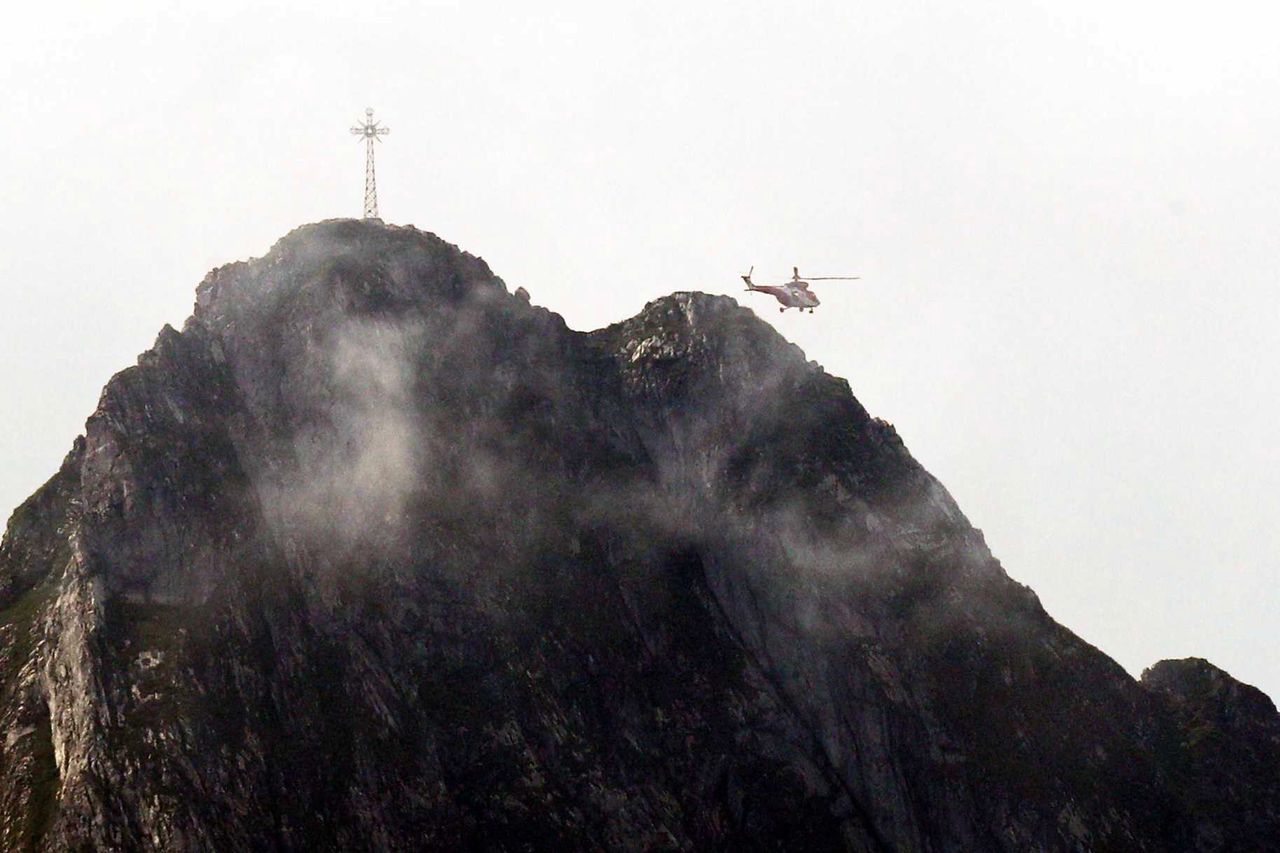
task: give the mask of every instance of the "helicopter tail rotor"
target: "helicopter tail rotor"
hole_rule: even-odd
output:
[[[747,286],[745,289],[749,291],[753,289],[753,284],[751,280],[751,277],[754,270],[754,266],[752,266],[747,274],[741,276],[741,277]]]

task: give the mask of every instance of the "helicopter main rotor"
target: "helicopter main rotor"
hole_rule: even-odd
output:
[[[793,267],[793,277],[792,281],[802,281],[837,280],[860,280],[860,276],[822,276],[814,277],[810,276],[802,278],[798,271],[798,267]]]

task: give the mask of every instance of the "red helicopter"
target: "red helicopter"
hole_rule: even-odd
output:
[[[809,281],[826,280],[859,280],[859,276],[841,276],[811,277],[806,280],[800,277],[797,267],[793,267],[793,279],[778,285],[757,285],[752,282],[751,277],[754,267],[747,274],[741,276],[747,286],[746,290],[766,293],[775,297],[781,305],[778,311],[783,312],[789,308],[798,308],[802,314],[806,308],[811,314],[820,303],[817,296],[809,287]]]

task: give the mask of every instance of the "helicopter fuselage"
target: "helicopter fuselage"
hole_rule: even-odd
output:
[[[782,307],[780,311],[784,311],[788,308],[805,309],[812,309],[820,304],[820,300],[807,286],[806,282],[791,282],[781,285],[762,285],[748,284],[748,290],[766,293],[775,297]]]

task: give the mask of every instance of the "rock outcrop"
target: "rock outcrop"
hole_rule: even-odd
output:
[[[59,473],[13,515],[0,550],[0,847],[7,850],[827,849],[861,851],[1212,851],[1277,849],[1280,832],[1280,719],[1267,697],[1200,661],[1162,662],[1139,681],[1047,616],[1032,592],[1009,578],[940,484],[912,459],[893,427],[868,415],[849,390],[732,299],[684,292],[653,301],[636,318],[587,334],[509,291],[485,264],[432,235],[371,221],[334,221],[298,228],[262,258],[217,269],[198,287],[195,314],[112,380]]]

